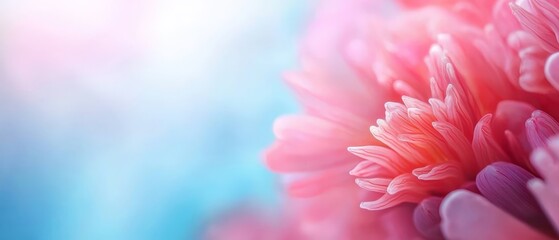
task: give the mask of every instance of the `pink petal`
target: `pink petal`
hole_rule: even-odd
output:
[[[362,146],[360,147],[349,147],[348,151],[357,156],[381,166],[388,170],[391,173],[397,174],[398,173],[407,171],[410,167],[398,154],[391,149],[385,147],[375,146]]]
[[[385,193],[392,179],[388,178],[360,178],[356,179],[356,184],[360,187],[364,189],[369,191],[381,193]]]
[[[532,112],[536,110],[533,106],[527,103],[518,101],[506,100],[500,102],[497,107],[494,120],[492,123],[492,128],[497,135],[496,137],[501,141],[508,143],[508,148],[518,164],[529,169],[528,155],[532,148],[528,142],[526,135],[525,121],[531,117]]]
[[[381,112],[375,109],[369,109],[360,107],[359,103],[366,101],[375,101],[359,87],[352,87],[350,82],[357,82],[357,78],[346,81],[349,84],[333,83],[328,84],[329,81],[335,81],[335,76],[330,76],[332,73],[293,72],[284,74],[285,81],[292,88],[307,111],[332,121],[349,127],[362,126],[364,119],[379,116]]]
[[[541,0],[531,0],[530,2],[536,11],[538,15],[541,19],[544,19],[549,28],[554,32],[555,36],[555,41],[559,43],[559,4],[557,1]],[[554,41],[551,38],[550,41]]]
[[[311,147],[304,148],[300,147],[294,147],[290,144],[283,142],[275,142],[264,154],[264,158],[267,165],[272,170],[280,172],[299,172],[313,170],[319,170],[351,164],[352,160],[356,158],[344,150],[335,150],[323,151],[319,149],[314,149]]]
[[[512,32],[519,28],[518,22],[517,22],[508,5],[511,0],[499,0],[495,5],[493,9],[493,18],[496,19],[493,23],[499,32],[501,36],[508,36]]]
[[[379,198],[373,201],[362,202],[359,207],[369,210],[374,210],[372,211],[387,209],[399,205],[403,203],[417,203],[429,195],[424,193],[405,191],[400,192],[393,194],[387,194],[389,193],[383,195]]]
[[[557,90],[559,90],[559,52],[557,52],[548,57],[545,64],[545,75],[547,79],[553,87]]]
[[[391,195],[394,195],[400,192],[421,192],[427,188],[431,184],[428,182],[419,180],[416,176],[408,173],[404,173],[392,179],[388,187],[386,192]]]
[[[550,28],[544,21],[545,20],[534,15],[528,11],[514,3],[510,3],[510,6],[514,14],[524,28],[531,33],[537,36],[541,43],[544,48],[548,51],[552,51],[559,48],[559,45],[556,40],[554,32]]]
[[[525,122],[527,136],[529,142],[532,146],[534,148],[540,147],[545,145],[547,139],[556,134],[559,134],[559,123],[552,117],[548,114],[539,110],[537,110],[532,113],[532,117]]]
[[[274,124],[274,132],[277,137],[277,141],[265,152],[264,157],[268,167],[275,171],[284,172],[318,170],[333,167],[337,167],[346,164],[350,164],[352,159],[358,159],[346,151],[346,146],[363,142],[371,142],[366,140],[371,138],[365,135],[361,140],[349,129],[324,119],[305,115],[297,115],[293,116],[285,116],[276,120]]]
[[[453,125],[449,123],[441,121],[437,121],[432,123],[433,128],[437,130],[443,137],[446,141],[449,147],[458,157],[466,173],[472,177],[475,173],[476,168],[477,170],[477,165],[473,159],[475,159],[473,150],[470,142],[462,132]]]
[[[318,195],[340,186],[343,186],[347,188],[353,188],[353,185],[346,184],[353,181],[351,176],[347,174],[348,169],[340,168],[334,168],[321,171],[317,173],[306,173],[286,175],[285,180],[286,190],[289,195],[297,197],[309,197]]]
[[[549,53],[543,49],[535,46],[531,46],[520,50],[518,54],[521,60],[519,68],[520,73],[519,80],[519,84],[522,89],[526,91],[531,92],[545,94],[553,93],[555,90],[551,85],[545,78],[544,70],[545,60]]]
[[[546,181],[550,185],[555,188],[557,188],[556,192],[559,194],[559,161],[557,157],[558,152],[552,150],[548,150],[544,148],[539,148],[534,151],[531,155],[531,161],[534,166],[541,175]],[[559,139],[555,138],[556,139],[550,140],[555,142],[559,142]]]
[[[381,238],[376,238],[373,236],[364,236],[364,239],[385,239],[390,240],[413,239],[419,239],[419,234],[414,226],[412,219],[414,208],[415,206],[412,204],[402,204],[389,210],[380,218],[382,226],[387,232],[387,237]]]
[[[534,179],[528,183],[528,187],[536,197],[544,210],[547,216],[554,225],[556,232],[559,232],[559,205],[557,204],[559,201],[559,138],[555,137],[548,141],[547,148],[541,148],[534,151],[531,156],[532,163],[544,179],[545,181]]]
[[[417,168],[412,171],[413,175],[417,177],[420,180],[432,181],[441,180],[449,181],[456,180],[460,182],[464,181],[464,176],[461,167],[461,165],[455,162],[451,161],[442,163],[429,165],[421,168]]]
[[[532,179],[528,184],[528,186],[531,191],[537,198],[540,204],[544,207],[546,216],[548,217],[553,224],[555,231],[559,233],[559,205],[557,204],[559,201],[559,196],[548,186],[542,181],[538,179]]]
[[[508,161],[509,158],[496,141],[494,137],[491,129],[490,124],[492,118],[492,114],[487,114],[479,120],[474,130],[474,135],[472,143],[472,147],[479,167],[482,168],[491,163],[497,161]]]
[[[368,178],[373,177],[393,177],[397,175],[397,173],[396,172],[392,172],[388,169],[376,163],[369,161],[362,161],[350,171],[349,174],[353,176],[360,177]]]

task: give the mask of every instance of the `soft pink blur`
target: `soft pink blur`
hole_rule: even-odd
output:
[[[3,24],[3,37],[0,47],[7,77],[14,88],[24,94],[32,94],[39,89],[55,84],[59,81],[74,81],[85,74],[108,72],[115,68],[123,65],[135,58],[146,44],[141,36],[142,21],[146,18],[147,1],[132,1],[124,0],[95,2],[58,0],[52,1],[47,4],[35,4],[25,1],[12,3],[11,11],[2,16]]]

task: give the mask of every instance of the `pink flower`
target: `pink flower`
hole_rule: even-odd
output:
[[[557,236],[558,208],[551,203],[557,200],[557,158],[559,149],[552,148],[559,140],[548,140],[559,133],[559,52],[559,2],[539,0],[513,2],[500,1],[402,1],[407,8],[397,10],[394,17],[382,17],[384,12],[372,7],[375,1],[330,1],[318,15],[303,46],[303,70],[285,75],[286,79],[302,102],[304,114],[279,118],[273,128],[278,139],[266,153],[266,162],[271,169],[283,174],[288,195],[295,197],[308,197],[295,207],[299,226],[313,226],[314,231],[302,231],[304,237],[322,239],[412,239],[420,236],[430,239],[507,239],[518,237],[537,239]],[[535,179],[540,173],[546,183]],[[359,201],[363,210],[355,209]],[[362,189],[354,188],[353,181]]]

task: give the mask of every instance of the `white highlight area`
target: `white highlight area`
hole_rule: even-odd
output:
[[[0,206],[9,200],[16,205],[2,214],[10,220],[11,239],[185,239],[192,239],[205,218],[245,195],[274,195],[270,176],[259,163],[258,154],[272,137],[269,128],[273,118],[286,110],[292,97],[284,92],[279,73],[292,65],[296,58],[296,39],[301,31],[300,14],[307,6],[299,0],[37,0],[0,1],[0,112],[0,147],[0,164]],[[25,218],[24,224],[10,219]]]

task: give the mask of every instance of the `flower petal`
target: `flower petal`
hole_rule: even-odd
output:
[[[545,145],[547,139],[548,139],[554,135],[559,133],[559,123],[552,117],[548,114],[539,110],[537,110],[532,113],[531,119],[530,117],[525,123],[527,136],[529,142],[532,146],[534,148],[540,147]]]
[[[545,71],[545,75],[547,79],[553,87],[557,90],[559,90],[559,52],[557,52],[548,57],[546,61],[544,71]]]
[[[538,179],[533,179],[528,183],[528,187],[535,196],[541,205],[550,221],[553,223],[556,232],[559,232],[559,205],[557,204],[559,201],[559,138],[555,137],[550,139],[547,144],[547,148],[540,148],[534,151],[531,156],[531,162],[545,180],[545,181]]]
[[[442,222],[441,227],[442,231],[446,238],[451,239],[499,239],[503,240],[508,239],[551,239],[506,213],[489,202],[481,196],[466,190],[457,190],[446,196],[441,205],[440,211]]]
[[[474,130],[474,134],[472,143],[472,147],[479,167],[482,168],[491,163],[497,161],[508,161],[508,157],[505,153],[501,148],[494,138],[490,124],[492,118],[492,114],[487,114],[479,120]]]
[[[417,229],[422,235],[428,239],[444,239],[440,228],[440,224],[441,220],[439,212],[439,208],[443,198],[437,197],[431,197],[424,200],[418,204],[414,211],[413,217],[414,223]]]
[[[511,163],[500,162],[496,162],[484,168],[476,177],[476,184],[482,195],[498,207],[521,220],[536,227],[547,228],[549,225],[546,220],[543,212],[535,199],[526,187],[526,183],[531,179],[535,178],[532,174],[520,167]]]

